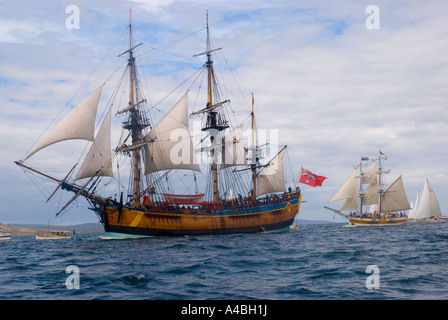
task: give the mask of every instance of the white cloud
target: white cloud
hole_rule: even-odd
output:
[[[23,43],[31,39],[35,38],[45,31],[44,30],[36,27],[32,24],[27,22],[21,22],[10,20],[2,20],[0,23],[0,42],[13,43]]]

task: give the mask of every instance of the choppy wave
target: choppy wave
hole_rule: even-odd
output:
[[[448,270],[448,223],[433,225],[408,224],[401,226],[378,228],[345,228],[343,224],[313,225],[300,225],[291,232],[285,233],[177,237],[173,238],[161,237],[127,240],[107,241],[100,239],[100,234],[80,234],[69,240],[47,241],[37,241],[32,237],[15,237],[10,241],[0,243],[0,299],[228,299],[437,299],[448,299]],[[65,271],[70,264],[79,267],[79,289],[68,289],[66,281],[71,274]],[[367,289],[366,279],[373,274],[365,269],[371,265],[377,266],[379,273],[379,288]]]

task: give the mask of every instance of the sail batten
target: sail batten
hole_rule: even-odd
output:
[[[64,118],[51,130],[39,144],[25,159],[25,160],[40,150],[55,143],[67,140],[78,139],[94,141],[95,121],[98,103],[102,88],[102,86],[79,104]]]

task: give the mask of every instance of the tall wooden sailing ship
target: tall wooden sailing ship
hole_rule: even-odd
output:
[[[262,232],[288,230],[299,210],[301,197],[299,189],[285,192],[285,177],[283,159],[286,147],[282,148],[267,164],[260,164],[259,146],[255,145],[254,106],[252,97],[251,119],[252,143],[244,148],[242,128],[238,126],[232,130],[223,110],[230,104],[230,100],[222,100],[213,66],[212,55],[217,49],[211,49],[207,14],[207,44],[206,51],[196,56],[205,56],[206,60],[202,67],[207,79],[207,101],[204,107],[188,115],[188,92],[184,93],[172,109],[155,125],[151,122],[150,107],[144,98],[137,70],[134,52],[141,44],[134,45],[132,38],[132,25],[129,23],[129,49],[118,56],[128,56],[125,74],[129,79],[129,100],[126,106],[119,106],[116,115],[126,117],[122,124],[122,134],[116,148],[111,149],[111,117],[113,104],[109,105],[103,121],[95,137],[95,122],[102,86],[96,90],[76,107],[52,129],[25,158],[15,162],[27,172],[36,173],[55,182],[56,188],[49,199],[60,189],[74,193],[73,197],[58,211],[57,215],[66,210],[79,197],[84,197],[103,225],[107,236],[115,237],[166,236]],[[92,142],[80,168],[75,165],[63,179],[35,168],[27,161],[37,152],[55,143],[74,139],[84,139]],[[206,136],[200,140],[208,144],[199,149],[211,159],[207,165],[207,187],[204,193],[175,194],[169,186],[177,183],[170,180],[171,174],[179,170],[202,171],[196,159],[189,124],[190,117],[203,117],[201,132]],[[102,179],[115,176],[119,190],[117,198],[99,193]],[[130,160],[129,188],[123,187],[115,172],[123,166],[123,161],[116,160],[121,156]],[[115,170],[113,160],[117,163]]]
[[[408,219],[405,211],[411,209],[406,194],[401,175],[385,189],[383,183],[383,174],[387,174],[391,171],[382,168],[381,160],[387,160],[387,156],[380,152],[379,157],[371,159],[373,164],[363,172],[362,168],[368,165],[362,162],[369,159],[363,156],[361,161],[358,165],[354,166],[354,170],[351,175],[330,201],[345,200],[340,210],[328,207],[325,208],[347,219],[350,226],[374,226],[397,225],[406,223]]]

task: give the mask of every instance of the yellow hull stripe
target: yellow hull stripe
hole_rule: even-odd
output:
[[[129,225],[131,227],[136,227],[141,221],[143,217],[144,213],[145,212],[137,212],[136,216],[133,220]]]

